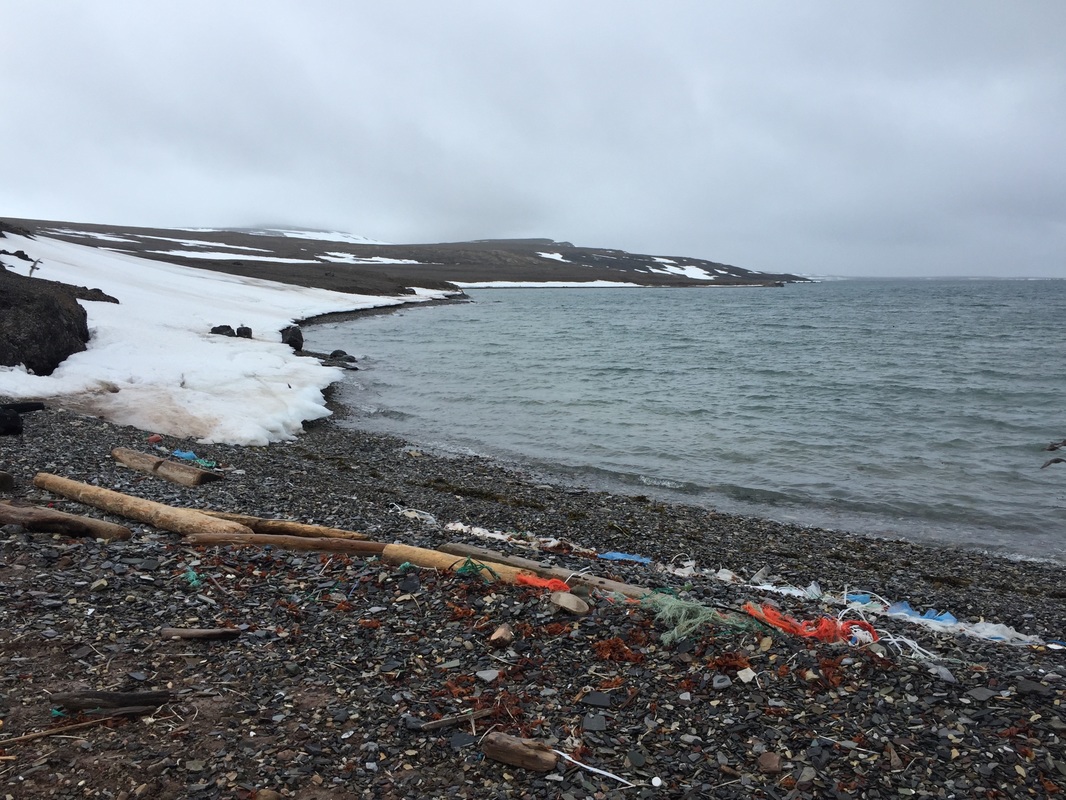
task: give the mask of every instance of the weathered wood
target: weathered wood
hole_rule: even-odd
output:
[[[34,477],[34,485],[58,495],[79,501],[113,513],[143,522],[165,530],[183,534],[210,532],[217,533],[236,533],[251,534],[250,529],[238,523],[214,518],[195,510],[178,508],[116,492],[47,473],[41,472]]]
[[[367,539],[366,534],[323,526],[303,523],[296,521],[258,518],[250,515],[227,512],[205,510],[204,513],[217,518],[237,522],[246,526],[256,533],[261,534],[284,535],[311,537],[323,537],[358,540]]]
[[[521,768],[542,772],[550,771],[557,765],[558,755],[544,742],[520,738],[494,731],[486,735],[481,741],[481,749],[485,756],[497,761]]]
[[[394,566],[409,562],[418,566],[449,571],[455,571],[463,567],[468,557],[449,554],[434,550],[398,544],[385,545],[382,555],[382,560]],[[484,560],[479,558],[471,560],[488,568],[481,570],[479,574],[488,581],[498,581],[514,585],[519,574],[534,575],[528,570],[518,569],[499,562]]]
[[[69,725],[53,728],[3,740],[0,740],[0,748],[5,748],[10,745],[14,744],[66,733],[98,725],[111,720],[121,719],[121,716],[112,715]]]
[[[506,555],[490,549],[461,543],[447,543],[440,545],[437,549],[444,552],[480,560],[491,560],[512,566],[530,570],[541,577],[564,580],[571,585],[578,584],[608,592],[621,594],[628,597],[640,598],[652,592],[650,588],[623,583],[585,573],[580,573],[515,556]]]
[[[441,729],[455,724],[464,723],[468,721],[475,720],[491,715],[496,710],[493,708],[482,709],[429,721],[423,722],[420,728],[421,731],[431,731]]]
[[[129,528],[110,522],[71,514],[38,506],[22,506],[6,500],[0,502],[0,524],[18,524],[30,531],[57,533],[70,536],[87,536],[108,541],[117,540],[128,540],[132,534]]]
[[[101,708],[87,709],[81,712],[84,716],[94,717],[95,716],[118,717],[135,717],[148,715],[153,713],[158,710],[158,706],[151,705],[149,706],[141,705],[143,706],[129,706],[105,709]]]
[[[484,547],[454,542],[447,542],[435,548],[443,552],[479,559],[486,559],[539,573],[552,570],[552,565],[544,561],[538,561],[514,555],[506,554]]]
[[[177,638],[182,639],[213,640],[229,640],[237,638],[241,635],[241,630],[234,628],[212,628],[208,629],[192,628],[177,628],[165,627],[160,629],[160,637],[167,639]]]
[[[83,691],[85,692],[55,693],[48,697],[53,706],[59,706],[74,711],[93,709],[111,709],[138,706],[149,706],[153,708],[166,704],[174,699],[174,695],[168,691],[122,692],[94,691]]]
[[[124,465],[141,472],[158,476],[177,484],[190,487],[200,486],[204,483],[223,479],[223,475],[178,462],[171,461],[153,454],[145,453],[126,448],[118,447],[111,451],[111,456]]]
[[[380,555],[386,548],[386,544],[362,540],[354,540],[325,537],[304,537],[249,533],[236,534],[218,533],[194,533],[186,536],[184,540],[187,544],[208,545],[225,545],[263,547],[270,546],[285,550],[324,552],[337,552],[364,555]]]

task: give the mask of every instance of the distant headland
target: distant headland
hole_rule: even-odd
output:
[[[350,293],[382,295],[410,294],[415,287],[430,289],[467,288],[500,285],[694,287],[779,286],[808,280],[793,274],[760,272],[697,258],[636,254],[616,249],[585,247],[547,239],[488,239],[448,243],[388,244],[345,233],[288,228],[236,229],[186,228],[147,228],[118,225],[6,218],[0,220],[4,228],[163,261],[244,276]]]

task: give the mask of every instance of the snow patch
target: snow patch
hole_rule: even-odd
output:
[[[62,407],[154,432],[206,442],[258,445],[295,438],[305,421],[329,416],[321,390],[340,378],[341,371],[297,355],[280,341],[280,330],[294,321],[322,314],[423,301],[449,294],[421,289],[415,298],[365,296],[302,287],[173,264],[44,237],[32,239],[9,234],[5,244],[39,260],[33,277],[98,288],[119,300],[119,304],[84,301],[91,335],[87,350],[69,357],[49,376],[33,376],[23,367],[0,367],[0,394],[17,399],[47,399]],[[210,335],[210,327],[221,324],[251,326],[254,339]],[[18,261],[9,269],[27,275],[30,265]]]

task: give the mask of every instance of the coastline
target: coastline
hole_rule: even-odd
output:
[[[593,596],[593,614],[579,619],[556,613],[537,589],[503,588],[420,570],[414,584],[406,571],[370,561],[267,550],[184,546],[176,535],[135,524],[133,539],[108,545],[4,527],[0,543],[0,576],[9,600],[2,609],[3,739],[49,725],[47,694],[76,689],[173,687],[176,703],[155,722],[94,727],[77,739],[46,738],[2,749],[16,760],[0,765],[0,782],[9,793],[69,792],[83,779],[96,791],[162,797],[296,796],[303,797],[612,797],[751,796],[752,790],[793,797],[934,795],[950,780],[960,798],[979,788],[1019,797],[1063,779],[1062,650],[1018,646],[930,630],[893,617],[872,617],[878,628],[935,654],[936,661],[914,659],[906,644],[826,645],[768,629],[736,630],[712,625],[676,642],[649,609]],[[727,611],[770,600],[799,619],[840,611],[830,604],[724,583],[713,576],[722,566],[748,579],[764,567],[798,588],[817,580],[826,591],[869,591],[968,619],[1002,623],[1048,640],[1061,638],[1066,600],[1057,566],[793,526],[627,496],[557,487],[483,459],[425,454],[401,440],[316,421],[296,441],[259,447],[204,445],[166,438],[162,444],[233,466],[222,481],[188,489],[128,471],[109,457],[112,446],[147,449],[146,432],[50,408],[27,416],[24,436],[0,442],[0,469],[16,476],[12,496],[82,514],[122,521],[31,488],[30,479],[40,469],[176,505],[291,518],[365,532],[374,540],[428,546],[457,540],[530,556],[529,549],[443,528],[448,523],[555,538],[598,550],[640,554],[664,565],[694,558],[701,572],[687,577],[571,553],[540,553],[560,565],[673,592],[678,598]],[[547,777],[481,758],[476,742],[489,728],[538,739],[640,785],[622,794],[615,782],[563,763]],[[234,644],[162,642],[157,626],[248,625]],[[472,732],[416,730],[404,720],[459,713],[466,707],[492,711]],[[484,640],[504,620],[521,630],[517,650],[495,653]],[[598,657],[597,643],[620,640],[634,661]],[[609,697],[604,708],[581,702],[587,686]],[[415,508],[436,518],[437,528],[396,512]],[[735,665],[746,660],[760,678],[745,684]]]

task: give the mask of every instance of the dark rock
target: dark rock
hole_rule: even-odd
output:
[[[0,269],[0,365],[11,366],[22,364],[36,375],[49,375],[70,355],[85,350],[89,336],[86,311],[77,303],[77,296],[73,288],[61,283],[30,278]]]
[[[293,350],[298,352],[302,350],[304,341],[302,331],[299,326],[292,325],[281,330],[281,339],[282,343],[289,345]]]
[[[11,491],[14,487],[14,477],[10,473],[4,472],[0,472],[0,491]]]
[[[583,717],[582,726],[583,730],[588,731],[602,731],[606,730],[606,718],[601,714],[588,714]]]
[[[230,336],[231,337],[236,336],[234,329],[229,325],[219,325],[211,328],[209,333],[220,335]]]
[[[242,338],[252,338],[252,331],[250,327],[241,325],[237,328],[235,333],[237,337]]]
[[[330,360],[331,359],[343,361],[350,363],[354,363],[356,359],[345,351],[341,349],[333,350],[329,355]]]
[[[0,435],[20,435],[23,431],[23,424],[20,416],[17,412],[7,409],[0,409]]]
[[[588,692],[582,699],[581,702],[587,705],[600,708],[609,708],[612,703],[611,696],[607,693],[599,691]]]

